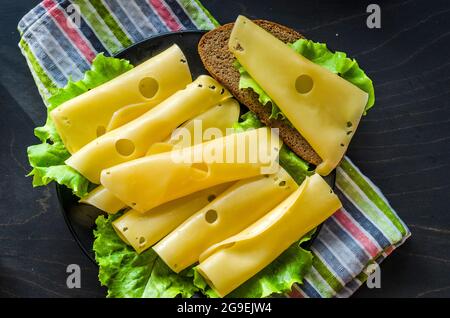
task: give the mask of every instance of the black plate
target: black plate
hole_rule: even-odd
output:
[[[137,65],[163,51],[175,43],[181,48],[187,58],[193,79],[202,74],[208,74],[201,61],[197,51],[197,44],[204,32],[198,31],[186,31],[184,32],[161,34],[138,43],[116,54],[115,57],[122,58],[129,60],[133,65]],[[70,190],[63,186],[57,185],[57,194],[65,220],[72,234],[80,247],[87,256],[95,263],[95,256],[92,248],[94,239],[93,232],[96,217],[104,212],[92,206],[77,203],[78,199],[72,194]],[[330,185],[334,188],[335,178],[335,171],[325,178]],[[306,243],[305,247],[309,246],[318,234],[320,230],[320,225],[312,239]]]

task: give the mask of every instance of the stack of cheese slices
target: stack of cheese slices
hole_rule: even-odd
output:
[[[51,116],[62,139],[71,156],[65,163],[99,186],[80,202],[93,205],[110,214],[126,211],[112,223],[118,235],[139,254],[151,247],[171,269],[177,273],[198,263],[197,270],[220,296],[225,296],[272,262],[285,250],[341,207],[340,201],[319,174],[313,174],[299,186],[286,171],[275,164],[282,140],[267,127],[241,132],[233,132],[229,130],[239,118],[240,106],[227,89],[209,75],[203,75],[192,81],[187,59],[178,46],[174,45],[168,49],[115,79],[69,101],[52,111]],[[229,43],[230,50],[273,98],[293,124],[323,159],[316,172],[325,175],[335,168],[344,152],[342,143],[348,144],[349,136],[338,126],[348,121],[358,122],[367,99],[355,87],[297,54],[286,53],[287,46],[246,18],[240,17],[235,24]],[[270,67],[271,54],[288,57],[277,59],[285,63],[282,76],[277,73],[277,65]],[[300,91],[309,83],[303,83],[301,75],[307,73],[314,81],[314,89],[308,94]],[[334,113],[327,107],[341,97],[346,106],[342,112]],[[252,54],[262,47],[271,47],[257,58]],[[317,132],[317,123],[323,126]]]

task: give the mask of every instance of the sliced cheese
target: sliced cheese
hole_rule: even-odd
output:
[[[223,297],[252,277],[274,260],[291,245],[319,224],[325,220],[341,207],[341,203],[336,195],[331,190],[327,183],[317,174],[304,180],[300,187],[278,206],[242,232],[211,247],[200,256],[200,264],[197,268],[201,274],[218,294]]]
[[[104,133],[114,113],[126,106],[143,102],[147,108],[152,108],[177,91],[184,88],[188,83],[192,82],[190,71],[183,53],[176,44],[154,57],[112,80],[66,102],[53,110],[50,114],[56,128],[70,154],[75,153],[87,144]]]
[[[344,154],[358,125],[368,99],[368,94],[344,79],[307,59],[290,48],[284,43],[245,17],[239,16],[234,25],[228,45],[230,50],[246,70],[273,100],[279,107],[289,120],[324,161],[315,170],[322,175],[327,175],[337,166]]]
[[[173,132],[163,143],[156,143],[151,146],[147,154],[154,154],[172,150],[174,148],[182,148],[187,147],[217,138],[226,135],[227,129],[231,129],[234,123],[236,123],[239,119],[240,107],[237,101],[233,99],[230,99],[215,106],[203,113],[188,121],[175,130]]]
[[[299,187],[284,169],[280,168],[279,172],[273,175],[261,176],[240,181],[223,193],[215,200],[196,213],[157,244],[153,248],[165,263],[174,271],[178,273],[193,264],[198,262],[200,255],[211,246],[229,237],[238,233],[257,220],[294,192]]]
[[[78,171],[90,181],[96,184],[100,183],[100,172],[109,167],[144,156],[152,144],[163,140],[179,125],[221,102],[231,98],[231,94],[222,87],[219,83],[209,76],[202,75],[184,89],[172,95],[157,106],[141,116],[119,128],[111,131],[92,141],[81,149],[67,160],[66,164]]]
[[[226,183],[194,193],[190,195],[174,200],[150,210],[145,213],[141,213],[135,210],[130,210],[111,224],[122,239],[140,253],[152,246],[168,234],[187,219],[193,214],[201,209],[223,192],[227,188],[232,184]]]
[[[148,151],[147,150],[146,156],[153,155],[161,153],[168,152],[172,151],[174,149],[174,145],[171,143],[163,142],[160,142],[152,144]]]
[[[102,171],[100,183],[126,204],[141,212],[145,212],[152,208],[169,201],[218,184],[251,177],[273,171],[281,144],[278,135],[272,134],[270,129],[264,127],[255,130],[234,134],[190,147],[149,156],[124,163]]]
[[[106,128],[106,132],[113,130],[139,117],[154,107],[155,106],[148,103],[137,103],[139,104],[134,104],[126,106],[114,112]]]
[[[103,211],[107,212],[109,214],[114,214],[123,209],[127,207],[125,204],[116,197],[108,190],[104,186],[99,186],[92,191],[85,197],[78,202],[92,205]]]
[[[231,128],[234,123],[238,121],[240,109],[237,101],[233,99],[229,99],[205,112],[188,121],[178,128],[165,142],[153,144],[150,148],[146,155],[149,155],[163,152],[170,151],[175,147],[179,148],[186,147],[206,141],[204,138],[208,138],[208,129],[218,129],[222,135],[226,135],[226,129]],[[109,192],[105,187],[99,186],[88,194],[88,195],[79,202],[93,205],[98,208],[110,214],[113,214],[126,207],[126,205]],[[122,125],[120,115],[115,118],[114,124]],[[133,109],[136,105],[136,114],[143,109],[139,106],[144,104],[132,105]],[[112,129],[117,128],[114,126],[108,126]],[[194,137],[196,133],[201,135]]]

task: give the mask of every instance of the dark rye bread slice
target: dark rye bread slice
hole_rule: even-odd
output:
[[[321,164],[322,160],[298,131],[289,125],[286,121],[275,119],[270,119],[271,111],[271,105],[264,106],[258,100],[258,96],[252,89],[239,89],[239,81],[240,75],[237,69],[233,65],[235,58],[228,49],[228,42],[234,23],[230,23],[219,27],[205,34],[201,39],[198,45],[198,51],[201,59],[205,67],[212,76],[226,87],[234,96],[238,101],[245,105],[258,116],[259,119],[266,125],[274,128],[278,128],[280,136],[284,143],[303,159],[315,165]],[[262,20],[255,20],[254,22],[266,30],[285,43],[291,43],[303,37],[301,34],[291,29],[273,22]]]

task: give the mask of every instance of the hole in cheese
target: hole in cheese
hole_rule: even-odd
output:
[[[106,129],[105,126],[98,126],[96,132],[97,137],[99,137],[105,134],[106,133]]]
[[[139,90],[140,92],[144,97],[149,99],[154,97],[158,91],[159,87],[158,83],[154,78],[150,77],[144,77],[139,83]]]
[[[282,180],[284,181],[279,182],[279,186],[282,187],[286,185],[286,181]]]
[[[216,197],[216,195],[212,194],[213,195],[209,195],[207,199],[209,201],[207,202],[212,202]]]
[[[217,220],[218,216],[217,212],[214,210],[208,210],[205,214],[205,219],[208,223],[212,224],[213,223]]]
[[[123,230],[123,232],[126,232],[128,229],[128,227],[124,227]]]
[[[313,87],[313,83],[314,84],[312,79],[309,75],[303,74],[298,77],[295,82],[295,87],[298,93],[303,94],[305,94],[311,91]]]
[[[120,155],[124,156],[128,156],[132,154],[135,150],[135,146],[133,142],[131,140],[127,139],[120,139],[116,141],[115,146],[116,150]]]
[[[144,245],[146,241],[147,240],[143,237],[140,237],[139,239],[139,243],[140,245]]]

